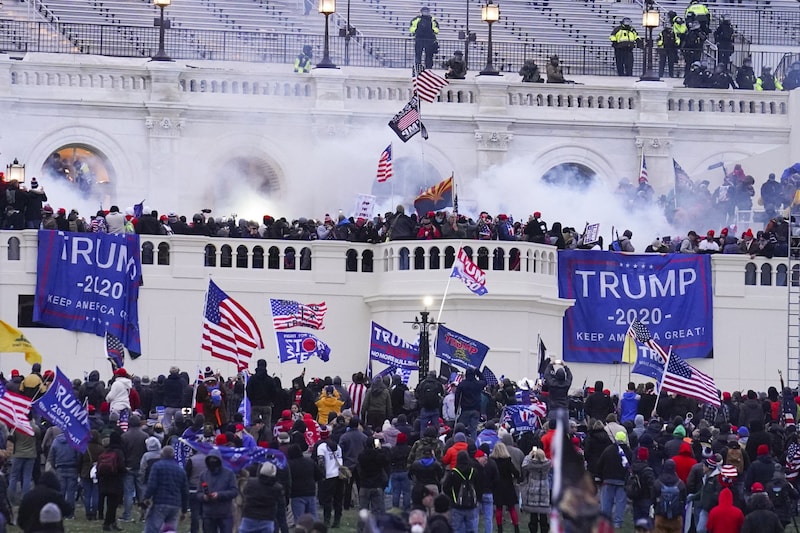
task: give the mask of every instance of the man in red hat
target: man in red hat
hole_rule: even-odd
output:
[[[719,245],[715,239],[715,233],[713,229],[708,231],[705,239],[699,243],[698,248],[701,252],[708,253],[715,253],[720,251]]]
[[[126,409],[129,413],[131,408],[130,401],[130,391],[132,387],[132,383],[130,377],[124,368],[119,368],[113,372],[115,373],[111,383],[110,389],[106,396],[106,400],[109,404],[110,412],[122,413]]]

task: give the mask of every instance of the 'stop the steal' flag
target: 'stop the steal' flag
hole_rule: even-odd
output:
[[[300,364],[315,356],[326,362],[329,360],[331,350],[329,346],[311,333],[301,332],[276,332],[280,362],[295,362]]]
[[[60,428],[67,438],[67,442],[75,449],[82,453],[86,451],[91,434],[91,429],[87,409],[76,396],[70,381],[57,366],[55,379],[45,394],[32,404],[33,408],[52,424]]]
[[[706,254],[658,254],[625,255],[600,251],[559,251],[558,264],[559,298],[576,301],[565,313],[563,331],[563,360],[574,362],[609,363],[620,362],[620,351],[626,338],[629,325],[636,320],[648,328],[654,343],[671,346],[686,358],[707,358],[713,356],[713,315],[710,256]]]
[[[273,323],[275,330],[280,330],[289,329],[295,327],[307,327],[319,330],[324,329],[323,323],[327,309],[325,301],[318,304],[302,304],[296,301],[275,299],[270,299],[270,305],[273,317]]]
[[[470,291],[480,296],[489,293],[485,286],[486,280],[485,272],[476,265],[462,248],[459,248],[457,256],[454,262],[452,271],[450,277],[454,277],[462,280]]]
[[[130,351],[141,353],[138,317],[138,299],[142,273],[140,259],[139,234],[76,233],[42,230],[38,234],[37,284],[33,318],[35,322],[74,331],[90,332],[102,337],[108,332],[117,336]]]
[[[419,110],[419,97],[415,95],[411,99],[404,107],[401,111],[396,114],[388,123],[389,127],[394,131],[403,142],[406,142],[418,133],[422,132],[422,137],[425,139],[429,138],[427,132],[421,122]]]
[[[458,332],[441,325],[438,328],[436,346],[436,355],[443,360],[446,364],[464,369],[475,368],[480,368],[489,350],[489,346]]]

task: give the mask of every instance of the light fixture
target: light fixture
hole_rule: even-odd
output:
[[[492,25],[499,20],[500,13],[498,4],[494,4],[492,0],[488,0],[486,4],[481,7],[481,17],[483,21],[487,23],[489,27],[488,32],[487,59],[486,65],[480,73],[480,75],[500,76],[500,72],[493,66],[493,50]]]
[[[20,183],[24,183],[25,179],[25,165],[20,163],[16,157],[11,164],[7,165],[6,172],[5,181],[10,181],[15,180]]]
[[[336,12],[335,0],[319,0],[318,9],[325,17],[324,41],[323,58],[316,66],[316,68],[326,68],[328,69],[337,68],[330,58],[329,43],[329,17]]]
[[[154,20],[154,25],[159,27],[159,45],[157,53],[150,59],[154,61],[172,61],[165,51],[165,30],[170,27],[170,21],[165,18],[164,10],[171,4],[171,0],[153,0],[154,5],[160,9],[160,17]]]
[[[643,73],[639,81],[661,81],[654,68],[653,61],[653,30],[660,25],[660,14],[653,0],[646,0],[644,6],[642,16],[642,24],[646,31],[646,41],[643,59]]]
[[[433,298],[430,296],[425,296],[423,299],[423,304],[426,309],[432,306],[433,304]]]

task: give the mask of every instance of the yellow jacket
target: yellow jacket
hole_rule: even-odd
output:
[[[334,392],[334,395],[329,395],[323,392],[322,396],[315,403],[318,409],[317,423],[327,425],[329,422],[329,416],[332,411],[337,415],[340,414],[344,402],[339,399],[338,392]]]
[[[631,47],[635,46],[638,36],[636,30],[630,26],[626,27],[620,25],[613,29],[609,39],[615,46]]]

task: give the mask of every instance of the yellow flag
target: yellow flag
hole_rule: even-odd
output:
[[[24,335],[21,331],[0,320],[0,353],[9,352],[24,353],[26,362],[30,364],[38,363],[42,364],[42,356],[32,345],[28,339]]]
[[[633,364],[637,361],[637,348],[635,339],[630,335],[626,334],[625,340],[623,345],[622,358],[622,363]]]

